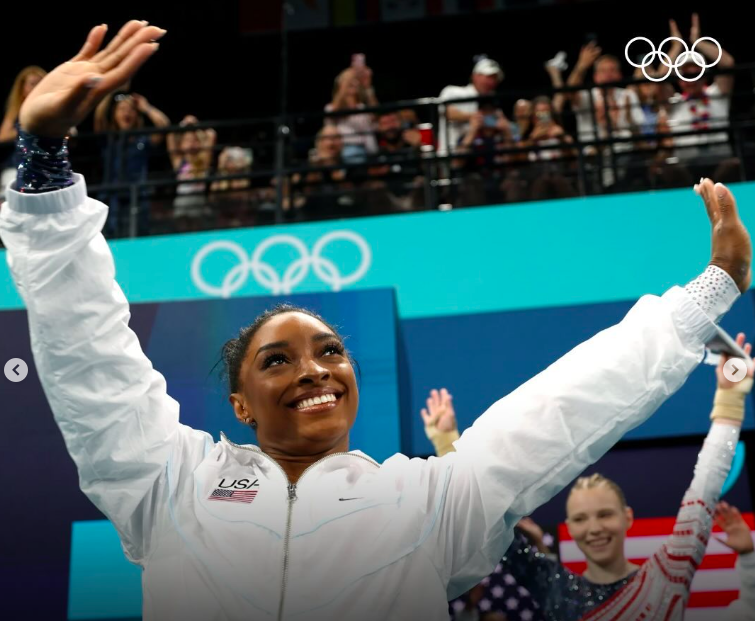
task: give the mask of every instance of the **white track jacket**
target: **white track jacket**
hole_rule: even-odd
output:
[[[325,457],[290,486],[282,469],[255,446],[238,446],[180,424],[178,403],[169,396],[163,376],[150,365],[129,325],[129,305],[115,279],[112,253],[100,232],[106,217],[107,206],[87,197],[84,179],[77,174],[74,186],[50,193],[23,195],[9,189],[9,201],[0,211],[0,230],[13,276],[27,307],[35,365],[53,412],[80,475],[80,487],[118,529],[127,558],[143,568],[144,621],[286,620],[319,621],[416,621],[448,619],[447,600],[466,591],[491,572],[511,542],[513,524],[553,496],[674,393],[702,359],[705,341],[714,334],[714,324],[682,288],[674,287],[663,296],[643,296],[622,321],[579,346],[490,408],[455,443],[456,451],[441,458],[411,459],[397,454],[380,465],[359,451]],[[211,497],[238,491],[239,502],[217,502]]]

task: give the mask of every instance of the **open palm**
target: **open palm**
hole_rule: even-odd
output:
[[[132,77],[139,68],[157,49],[158,45],[155,41],[164,35],[167,31],[140,21],[133,20],[127,23],[104,49],[100,51],[107,29],[105,25],[96,26],[92,29],[79,53],[69,61],[62,64],[46,75],[27,97],[22,106],[19,115],[19,122],[23,130],[42,136],[63,138],[71,127],[79,124],[104,97]]]
[[[452,395],[443,387],[440,391],[433,389],[430,394],[426,402],[428,407],[421,410],[421,415],[426,426],[435,426],[439,431],[448,432],[456,430],[457,425],[454,408],[452,402]]]

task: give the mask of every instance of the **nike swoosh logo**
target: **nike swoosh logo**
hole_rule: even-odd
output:
[[[353,498],[339,498],[339,501],[346,501],[360,499],[364,498],[362,497],[355,497]]]

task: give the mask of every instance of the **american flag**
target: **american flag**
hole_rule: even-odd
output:
[[[215,489],[208,498],[208,500],[219,501],[237,502],[246,503],[251,503],[257,495],[257,490],[239,490],[219,489]]]
[[[505,614],[507,621],[539,621],[543,619],[542,614],[525,587],[520,586],[512,575],[504,571],[502,565],[498,564],[493,573],[484,579],[481,584],[485,586],[484,594],[478,604],[478,609],[481,616],[489,612],[501,612]],[[467,594],[450,602],[450,614],[454,617],[464,609],[467,596]]]
[[[721,618],[721,611],[739,596],[740,581],[735,568],[737,554],[720,542],[716,537],[725,538],[718,526],[714,526],[713,533],[709,541],[706,553],[695,575],[691,588],[691,593],[684,621],[700,621]],[[627,536],[625,547],[627,558],[637,564],[642,564],[659,548],[672,532],[676,517],[636,519]],[[586,568],[585,558],[569,535],[565,524],[560,524],[559,529],[559,539],[560,557],[562,564],[576,573],[582,573]],[[752,512],[743,515],[755,537],[755,516]]]

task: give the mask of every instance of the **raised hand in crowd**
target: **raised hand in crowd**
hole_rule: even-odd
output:
[[[533,544],[537,547],[540,552],[546,554],[550,553],[550,548],[544,543],[544,531],[531,517],[524,517],[517,523],[517,527],[522,530],[531,542]]]
[[[715,520],[719,527],[721,527],[727,537],[717,537],[718,540],[729,548],[741,555],[753,553],[755,549],[750,528],[738,509],[723,500],[716,505]]]
[[[588,71],[602,54],[602,48],[598,45],[596,41],[590,41],[581,48],[579,56],[575,68],[583,73]]]
[[[427,407],[421,410],[421,415],[426,427],[434,427],[443,432],[450,432],[457,429],[457,423],[451,395],[445,387],[440,390],[435,389],[431,390],[430,394],[426,401]]]

